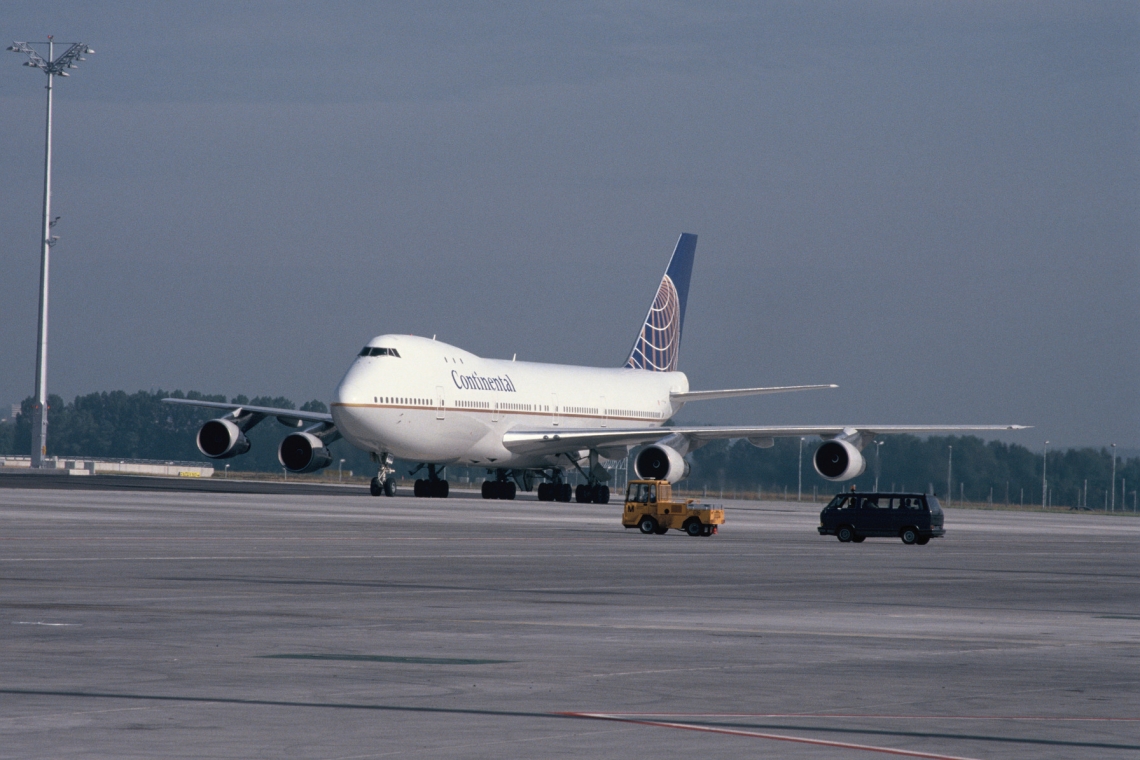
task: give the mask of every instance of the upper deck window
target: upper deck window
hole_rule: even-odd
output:
[[[371,356],[391,356],[397,358],[401,358],[397,350],[393,348],[386,348],[365,346],[358,355],[362,357]]]

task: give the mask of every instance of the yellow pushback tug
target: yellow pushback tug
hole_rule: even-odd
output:
[[[665,534],[670,528],[684,531],[691,536],[710,536],[716,533],[718,526],[724,524],[724,509],[703,504],[696,504],[694,499],[673,501],[671,484],[665,480],[633,480],[628,483],[623,514],[622,523],[625,528],[638,528],[643,533]]]

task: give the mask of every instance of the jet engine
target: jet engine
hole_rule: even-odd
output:
[[[251,445],[240,427],[231,420],[225,418],[210,420],[204,423],[197,434],[196,441],[198,449],[207,457],[214,459],[221,459],[234,457],[245,453],[249,450]]]
[[[866,461],[857,448],[846,440],[834,439],[823,443],[816,451],[813,458],[813,464],[816,471],[820,476],[830,481],[845,481],[856,477],[862,474],[866,467]]]
[[[322,440],[311,433],[301,432],[291,434],[285,437],[279,446],[278,455],[279,462],[288,470],[295,473],[306,473],[316,471],[329,465],[332,461],[332,456]]]
[[[636,458],[634,464],[635,472],[639,478],[646,479],[667,480],[671,483],[676,483],[689,475],[690,466],[679,452],[668,446],[661,444],[655,444],[644,449]]]

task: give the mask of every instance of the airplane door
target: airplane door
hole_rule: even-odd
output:
[[[558,398],[557,394],[551,394],[551,404],[552,422],[553,426],[559,426],[559,415]]]
[[[444,390],[443,386],[436,386],[436,402],[437,406],[436,417],[437,420],[445,420],[445,400],[443,394]]]
[[[499,407],[499,401],[494,401],[492,405],[492,422],[498,422],[500,418]]]
[[[605,396],[600,396],[598,401],[599,407],[599,413],[601,416],[601,427],[603,428],[607,427],[606,410],[606,400]]]

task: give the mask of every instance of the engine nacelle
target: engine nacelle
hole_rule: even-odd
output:
[[[197,446],[201,453],[207,457],[214,459],[221,459],[234,457],[248,452],[251,445],[239,426],[231,420],[222,418],[211,420],[204,423],[197,434],[196,440]]]
[[[316,471],[329,465],[332,461],[332,456],[322,440],[313,434],[303,432],[290,434],[284,438],[279,446],[278,455],[279,462],[288,470],[295,473],[306,473]]]
[[[866,461],[858,449],[846,440],[836,439],[825,442],[818,448],[813,457],[813,464],[816,471],[823,478],[830,481],[845,481],[859,476],[866,470]]]
[[[676,483],[689,475],[690,466],[679,452],[668,446],[657,444],[645,448],[636,458],[634,464],[635,474],[642,479],[666,480],[672,483]]]

